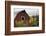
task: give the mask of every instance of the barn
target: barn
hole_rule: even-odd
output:
[[[19,27],[24,26],[28,26],[29,24],[29,15],[25,12],[27,11],[23,10],[18,13],[17,14],[15,18],[14,19],[14,27],[18,27],[16,26],[21,25],[19,24],[17,25],[18,21],[20,24],[23,20],[23,24]],[[20,23],[20,21],[21,21],[21,22]],[[16,22],[17,22],[17,23],[16,24]]]

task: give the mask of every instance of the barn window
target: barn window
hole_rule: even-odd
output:
[[[23,16],[21,16],[21,20],[25,20],[25,17]]]

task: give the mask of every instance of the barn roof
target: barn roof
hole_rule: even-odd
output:
[[[24,10],[21,11],[19,11],[19,13],[23,13],[21,12],[26,13],[26,11]]]
[[[25,10],[21,10],[23,11],[19,11],[22,12],[27,12]]]
[[[29,16],[26,12],[27,11],[23,10],[19,12],[18,13],[18,14],[25,13]]]
[[[31,14],[30,14],[25,10],[20,11],[18,12],[24,12],[29,16],[31,16]]]

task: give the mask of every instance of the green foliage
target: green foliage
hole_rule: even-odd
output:
[[[38,22],[36,18],[34,18],[32,24],[32,26],[38,26],[38,24],[39,20]]]
[[[30,17],[29,22],[30,26],[38,26],[39,22],[39,20],[38,22],[36,17],[32,18],[34,17]]]

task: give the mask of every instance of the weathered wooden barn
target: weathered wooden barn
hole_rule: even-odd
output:
[[[29,16],[26,12],[25,10],[21,11],[16,15],[16,17],[14,19],[14,27],[16,27],[16,21],[20,21],[23,20],[24,22],[23,21],[24,25],[25,26],[29,25]]]

